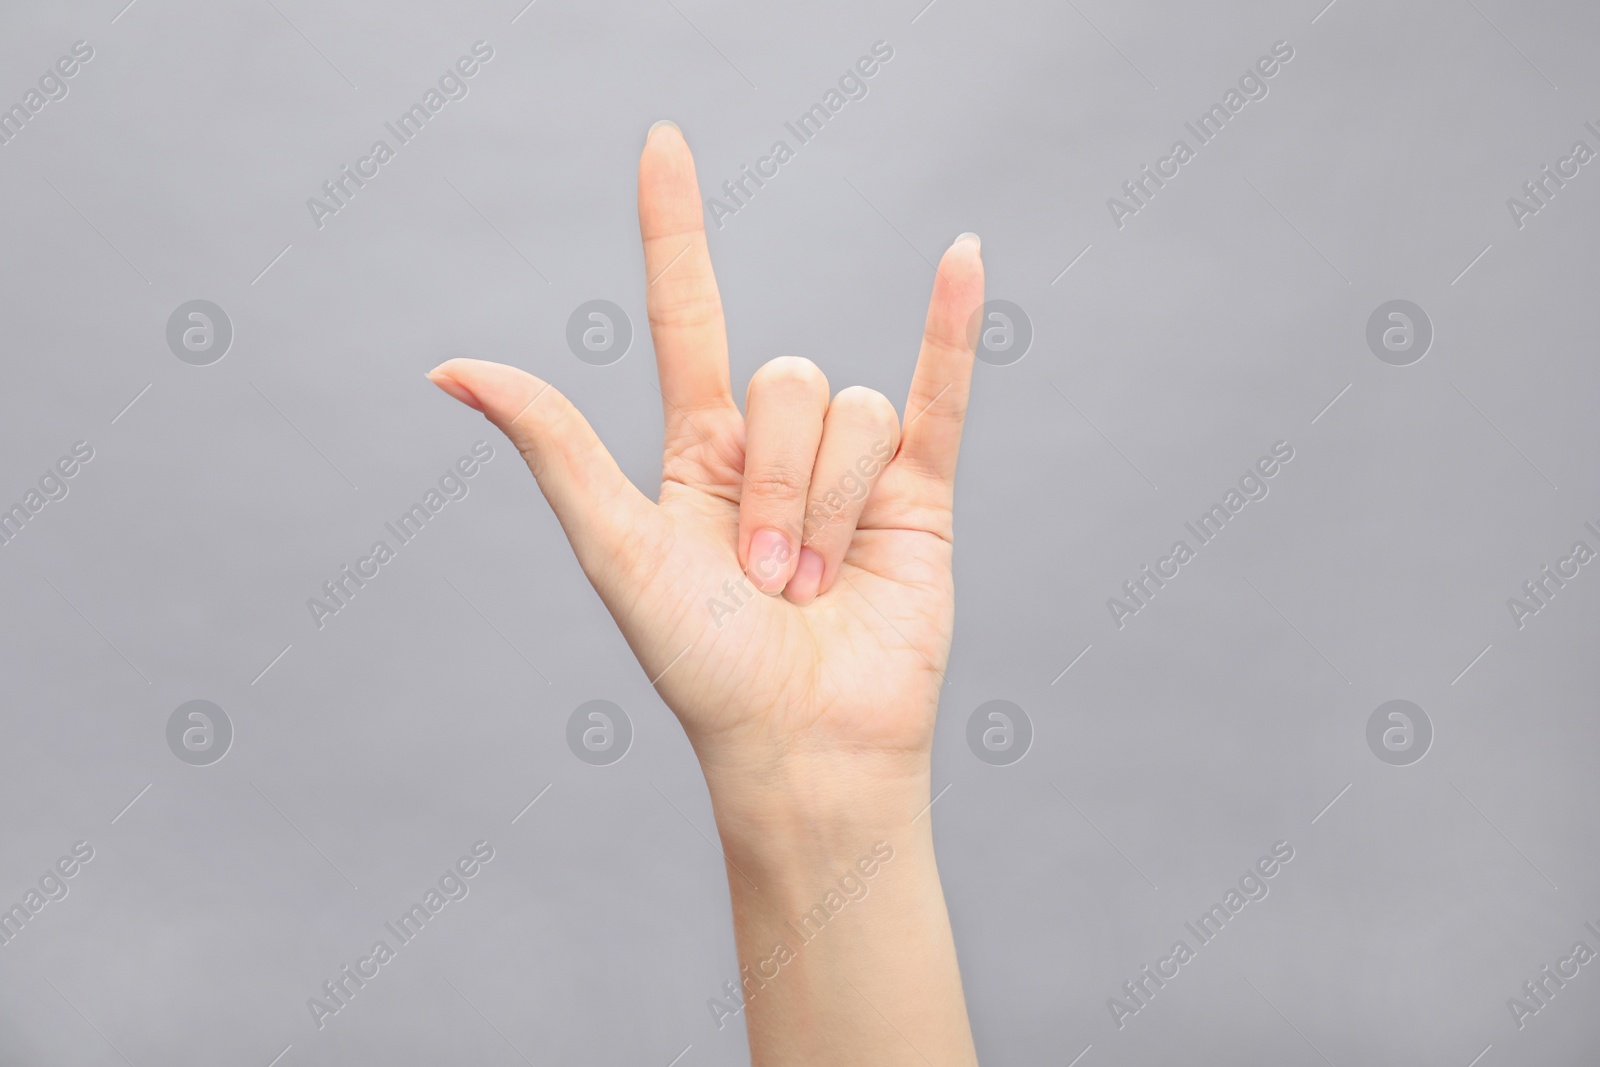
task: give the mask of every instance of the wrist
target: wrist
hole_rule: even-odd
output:
[[[697,746],[708,782],[727,868],[740,970],[725,1011],[744,1013],[755,1064],[835,1062],[840,1047],[859,1051],[852,1061],[906,1065],[925,1060],[918,1047],[948,1051],[939,1062],[975,1064],[949,922],[933,850],[930,809],[930,758],[926,748],[894,754],[878,747],[795,756],[751,758],[750,750],[707,753]]]
[[[779,748],[744,746],[696,750],[718,816],[727,815],[731,821],[792,819],[830,823],[857,819],[892,818],[904,804],[921,797],[905,816],[909,818],[926,802],[931,773],[929,751],[843,750],[833,748],[798,750],[791,744]]]
[[[742,785],[735,791],[724,785],[713,789],[713,802],[724,855],[742,962],[756,968],[782,944],[797,952],[823,926],[852,930],[892,900],[898,912],[932,917],[942,912],[928,806],[928,780],[852,776],[845,779],[820,775],[813,777],[779,775],[754,799]]]
[[[931,850],[930,818],[920,815],[930,799],[930,770],[927,754],[868,754],[753,760],[701,759],[725,853],[759,885],[753,867],[770,873],[767,880],[805,878],[808,871],[823,873],[855,860],[877,842],[887,840],[896,849],[916,849],[926,834]]]

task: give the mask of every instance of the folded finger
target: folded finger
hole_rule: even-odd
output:
[[[829,405],[812,474],[805,513],[801,557],[784,595],[796,603],[804,603],[828,590],[834,582],[854,534],[856,526],[879,475],[895,453],[900,435],[898,416],[891,401],[881,393],[864,387],[851,387],[841,391]]]
[[[794,572],[801,546],[802,520],[828,402],[828,384],[819,367],[800,357],[779,357],[760,368],[750,382],[746,406],[746,444],[740,510],[739,561],[753,585],[772,596],[782,591]]]

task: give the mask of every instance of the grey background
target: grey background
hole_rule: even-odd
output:
[[[24,1064],[669,1063],[745,1063],[742,1025],[716,1030],[705,1003],[737,971],[707,795],[687,742],[621,641],[514,451],[421,373],[454,354],[510,361],[551,379],[580,405],[639,486],[657,486],[660,424],[635,218],[636,155],[649,122],[670,115],[686,129],[706,193],[759,156],[878,39],[894,60],[711,241],[728,315],[736,392],[774,355],[809,355],[831,378],[904,397],[937,254],[962,229],[982,234],[990,293],[1028,309],[1036,341],[1020,364],[978,367],[959,486],[958,624],[934,759],[936,835],[978,1046],[986,1063],[1568,1064],[1594,1061],[1600,980],[1592,964],[1519,1032],[1504,1002],[1599,921],[1595,699],[1600,576],[1589,566],[1519,631],[1505,601],[1600,521],[1594,327],[1600,168],[1590,165],[1519,231],[1504,202],[1600,121],[1600,9],[1574,2],[998,3],[744,5],[708,0],[354,3],[73,0],[0,11],[0,102],[9,105],[80,38],[97,55],[0,155],[5,387],[0,393],[0,501],[8,506],[80,438],[96,456],[1,554],[0,897],[8,907],[78,839],[94,858],[0,955],[0,1062]],[[305,1002],[479,838],[497,850],[470,890],[319,1032]],[[1297,450],[1270,488],[1121,631],[1104,604],[1279,439]],[[481,438],[496,458],[345,610],[316,630],[304,603]],[[1297,853],[1256,902],[1119,1032],[1105,1004],[1279,839]],[[319,231],[304,204],[480,38],[496,50],[469,89]],[[1120,231],[1105,203],[1280,39],[1296,58]],[[591,298],[617,301],[637,327],[627,358],[594,368],[565,350],[567,315]],[[634,723],[633,750],[610,767],[580,763],[563,742],[568,715],[591,698],[617,702]],[[1391,368],[1365,347],[1367,315],[1394,297],[1421,304],[1437,334],[1425,360]],[[167,716],[196,697],[226,708],[237,735],[220,763],[189,767],[165,747]],[[196,297],[227,309],[236,337],[220,363],[189,367],[165,347],[167,315]],[[1392,768],[1365,747],[1367,716],[1396,697],[1426,709],[1436,738],[1420,764]],[[966,717],[992,698],[1017,702],[1036,730],[1026,759],[990,767],[965,746]]]

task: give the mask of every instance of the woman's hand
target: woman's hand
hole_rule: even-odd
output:
[[[659,123],[648,137],[639,168],[639,211],[647,277],[647,300],[664,404],[665,440],[660,501],[653,504],[628,481],[580,413],[552,386],[514,367],[465,359],[449,360],[429,374],[442,389],[486,414],[523,453],[588,574],[645,670],[683,724],[710,777],[762,775],[817,766],[890,775],[913,774],[926,763],[952,630],[951,544],[953,480],[974,357],[967,324],[982,303],[983,275],[977,238],[963,234],[942,256],[902,427],[891,402],[877,391],[851,386],[830,397],[830,383],[810,360],[785,356],[760,367],[750,384],[742,417],[730,390],[726,331],[708,250],[692,155],[675,125]]]
[[[693,161],[679,130],[669,123],[651,128],[640,164],[639,199],[649,313],[666,419],[660,502],[651,503],[628,481],[580,413],[552,386],[514,367],[465,359],[448,360],[429,375],[442,389],[486,414],[518,447],[567,533],[577,556],[652,682],[684,725],[706,775],[723,844],[741,964],[736,996],[707,1002],[718,1029],[729,1014],[744,1013],[754,1064],[976,1064],[926,810],[932,733],[954,621],[951,558],[953,481],[974,356],[969,326],[982,303],[983,275],[977,238],[965,234],[942,255],[902,426],[890,401],[872,390],[851,387],[834,395],[818,367],[796,356],[772,360],[754,374],[742,417],[730,389],[725,325],[708,252]]]

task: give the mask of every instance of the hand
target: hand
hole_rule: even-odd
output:
[[[956,957],[933,854],[931,820],[916,817],[928,805],[931,739],[953,625],[951,558],[953,481],[974,356],[968,325],[982,303],[982,268],[977,237],[963,234],[942,256],[902,428],[892,403],[871,389],[849,388],[832,397],[820,369],[800,357],[774,359],[753,375],[742,417],[731,395],[725,326],[707,247],[692,156],[675,125],[658,123],[649,133],[640,163],[639,204],[649,311],[666,422],[660,502],[651,503],[628,481],[580,413],[550,385],[514,367],[465,359],[448,360],[429,375],[443,390],[486,414],[520,449],[583,565],[647,674],[687,730],[706,775],[726,860],[741,967],[739,998],[756,1067],[832,1064],[976,1064]],[[859,887],[860,902],[834,913],[835,885]],[[876,879],[870,900],[858,871]]]
[[[639,200],[649,316],[664,404],[665,436],[660,500],[653,504],[628,481],[578,410],[552,386],[516,368],[468,359],[450,359],[428,376],[447,393],[483,412],[520,449],[582,564],[644,669],[683,724],[713,783],[719,775],[750,773],[752,785],[774,772],[822,761],[835,773],[841,761],[874,774],[917,775],[925,771],[953,625],[951,557],[953,483],[973,361],[968,323],[982,302],[983,274],[977,237],[963,234],[941,257],[902,428],[890,400],[873,390],[852,386],[830,398],[829,383],[813,362],[793,356],[774,359],[755,372],[742,418],[730,390],[725,325],[707,246],[693,159],[680,131],[669,123],[653,127],[640,159]]]

